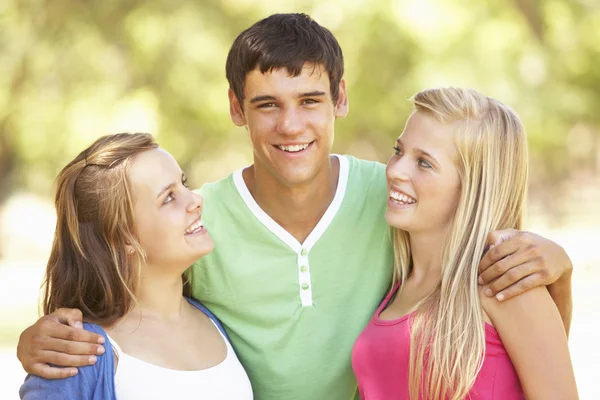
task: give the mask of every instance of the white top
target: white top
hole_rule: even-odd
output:
[[[214,400],[253,400],[253,395],[251,386],[247,375],[229,342],[219,330],[226,344],[227,350],[226,358],[220,363],[212,367],[196,371],[188,371],[174,370],[154,365],[124,353],[115,341],[107,335],[118,359],[118,365],[115,376],[115,392],[118,400],[149,399],[191,399]]]

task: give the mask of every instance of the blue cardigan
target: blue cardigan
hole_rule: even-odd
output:
[[[114,356],[110,342],[104,330],[96,324],[84,323],[84,329],[100,334],[105,337],[105,353],[97,358],[97,362],[93,365],[78,368],[78,374],[70,378],[51,380],[32,375],[28,375],[20,389],[19,394],[21,399],[28,400],[81,400],[85,399],[96,400],[116,400],[114,381]],[[196,300],[187,298],[189,302],[207,315],[217,326],[223,335],[227,338],[224,328],[212,313]]]

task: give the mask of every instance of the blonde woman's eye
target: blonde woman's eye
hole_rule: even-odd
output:
[[[393,148],[395,152],[395,155],[399,156],[400,154],[401,156],[401,149],[399,147],[395,146]]]
[[[419,165],[424,168],[432,168],[432,165],[430,163],[423,159],[420,159],[419,161]]]

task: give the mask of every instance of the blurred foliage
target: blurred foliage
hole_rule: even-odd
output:
[[[522,117],[530,134],[533,188],[558,188],[557,183],[577,174],[596,175],[600,169],[600,5],[597,0],[484,0],[476,2],[464,0],[337,0],[333,1],[285,0],[262,2],[247,0],[157,1],[137,0],[5,0],[0,3],[0,200],[19,187],[50,195],[52,182],[60,168],[97,136],[118,131],[148,131],[156,135],[160,143],[175,155],[196,186],[204,181],[218,179],[235,168],[251,162],[251,151],[243,129],[237,128],[229,121],[224,65],[228,50],[236,35],[257,20],[275,12],[307,12],[336,35],[344,51],[351,106],[350,116],[338,122],[335,150],[386,162],[394,139],[401,131],[410,108],[407,98],[422,88],[444,85],[473,87],[512,106]]]

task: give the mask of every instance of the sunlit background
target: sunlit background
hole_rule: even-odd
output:
[[[99,135],[123,131],[149,131],[178,159],[194,186],[220,178],[251,161],[251,149],[244,130],[235,127],[229,120],[224,66],[227,53],[235,35],[256,21],[274,12],[306,12],[334,32],[344,51],[351,113],[337,124],[335,151],[385,162],[411,108],[406,99],[422,88],[444,85],[473,87],[512,106],[522,117],[529,133],[532,174],[527,228],[563,244],[574,262],[574,313],[570,342],[581,399],[600,399],[600,267],[600,13],[599,0],[334,0],[283,0],[275,1],[235,0],[170,1],[114,0],[92,1],[58,0],[4,0],[0,2],[0,399],[15,399],[24,374],[14,354],[19,333],[37,319],[38,293],[54,230],[53,180],[60,168]]]

